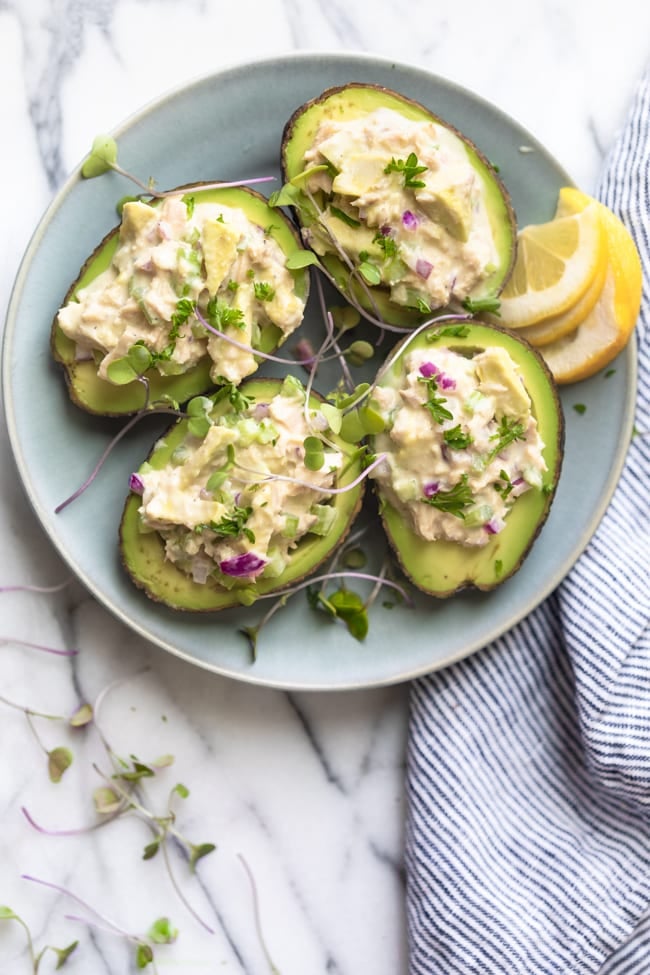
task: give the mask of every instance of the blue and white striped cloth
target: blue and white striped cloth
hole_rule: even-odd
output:
[[[411,975],[650,975],[650,435],[634,437],[619,486],[593,539],[558,590],[517,627],[481,652],[446,670],[417,681],[412,685],[407,784],[407,900]],[[643,305],[636,333],[639,351],[638,431],[650,430],[650,73],[642,82],[623,133],[610,158],[597,195],[626,222],[640,249],[644,270]]]

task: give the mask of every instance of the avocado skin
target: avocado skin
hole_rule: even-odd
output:
[[[66,337],[58,326],[56,316],[51,327],[50,346],[53,358],[62,366],[70,399],[79,407],[90,414],[105,416],[123,416],[137,413],[145,404],[145,388],[137,381],[119,387],[99,378],[93,361],[76,361],[74,342]],[[271,227],[269,232],[287,256],[303,246],[293,224],[279,210],[269,208],[265,197],[249,187],[201,189],[201,184],[189,184],[177,188],[179,194],[191,194],[197,202],[216,202],[243,209],[250,220],[263,228]],[[215,387],[210,375],[212,360],[207,356],[185,374],[162,376],[154,367],[144,374],[149,383],[150,402],[167,395],[180,404]],[[118,244],[119,224],[106,235],[83,265],[78,276],[66,293],[63,306],[73,299],[78,290],[87,285],[109,266]],[[262,329],[259,349],[270,354],[281,344],[282,334],[274,325]],[[296,293],[306,301],[309,291],[309,276],[306,270],[292,271]]]
[[[496,295],[502,290],[511,274],[516,254],[516,217],[509,194],[490,162],[465,134],[420,103],[386,87],[365,83],[352,82],[345,85],[328,88],[320,95],[296,109],[285,125],[282,140],[282,166],[284,183],[288,182],[303,170],[302,157],[312,143],[321,120],[330,117],[358,117],[381,107],[391,108],[412,119],[434,121],[452,133],[465,145],[471,163],[486,187],[491,204],[491,221],[501,259],[500,265],[472,294],[473,298]],[[417,327],[432,316],[391,302],[387,288],[379,286],[367,286],[372,296],[372,306],[364,289],[355,282],[349,283],[349,270],[336,255],[317,256],[333,285],[346,297],[351,297],[367,311],[379,315],[386,323],[407,328]],[[304,196],[304,207],[298,199],[294,207],[298,223],[305,228],[309,222],[308,212],[309,202]]]
[[[165,560],[163,543],[158,532],[143,533],[139,531],[140,496],[131,493],[126,499],[119,529],[119,549],[123,566],[132,581],[152,599],[173,609],[194,612],[212,612],[242,605],[236,589],[228,591],[211,580],[202,585],[195,582],[172,563]],[[279,592],[307,577],[344,541],[361,506],[364,492],[364,482],[346,492],[335,496],[333,502],[337,515],[327,536],[308,535],[300,541],[291,556],[291,562],[280,577],[266,579],[260,577],[249,585],[260,595]],[[163,436],[163,445],[154,445],[147,461],[161,467],[184,438],[188,421],[180,419]],[[240,388],[243,393],[261,402],[277,394],[282,384],[280,379],[256,378],[245,381]],[[336,486],[344,486],[354,480],[362,470],[360,460],[356,459],[346,470]],[[323,399],[312,391],[309,402],[315,406]],[[349,449],[350,445],[331,435],[331,439]],[[223,401],[223,411],[227,410],[227,404]]]
[[[500,327],[475,320],[468,321],[459,317],[456,324],[468,325],[469,333],[466,337],[442,336],[432,344],[426,339],[431,334],[453,326],[453,321],[426,329],[408,344],[408,350],[425,347],[434,350],[443,346],[457,352],[467,354],[474,350],[478,352],[495,345],[504,347],[521,368],[541,437],[545,444],[543,453],[548,469],[543,479],[548,491],[532,489],[518,498],[507,518],[505,528],[480,549],[471,549],[447,540],[429,541],[420,538],[409,528],[400,512],[382,496],[380,485],[375,481],[383,527],[404,573],[420,590],[439,598],[446,598],[466,588],[489,591],[501,584],[520,568],[547,518],[560,476],[564,449],[564,418],[556,384],[542,357],[527,341]],[[401,355],[388,372],[393,375],[400,367]],[[397,345],[391,355],[397,352],[407,339]],[[497,573],[496,562],[502,563]]]

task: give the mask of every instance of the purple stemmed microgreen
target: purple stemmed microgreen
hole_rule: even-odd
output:
[[[77,655],[79,651],[75,649],[60,649],[14,637],[4,636],[0,636],[0,645],[13,645],[36,650],[58,656],[68,657]]]
[[[243,627],[240,632],[247,638],[254,662],[257,656],[257,644],[261,630],[265,627],[276,613],[285,606],[289,598],[299,592],[316,586],[320,583],[339,579],[344,581],[353,580],[360,580],[374,583],[381,582],[381,586],[395,590],[406,605],[413,606],[412,599],[403,586],[392,580],[368,573],[353,571],[337,571],[323,574],[304,581],[285,591],[281,595],[256,625]],[[346,622],[345,616],[359,616],[363,604],[354,601],[354,605],[345,599],[340,599],[340,607],[334,607],[338,611],[330,614]],[[277,594],[265,594],[257,596],[258,600],[274,598]],[[317,598],[314,606],[318,603],[322,604],[322,599]]]
[[[0,703],[1,703],[15,710],[23,711],[29,727],[39,747],[46,756],[50,781],[58,783],[73,761],[73,752],[65,746],[58,746],[49,750],[42,740],[33,721],[34,717],[51,721],[64,722],[71,728],[80,728],[92,720],[92,711],[88,718],[86,710],[88,705],[83,704],[69,717],[40,711],[12,701],[0,694]]]
[[[153,946],[173,943],[179,934],[167,918],[158,918],[152,925],[144,937],[131,933],[92,906],[91,904],[67,888],[31,875],[23,874],[22,879],[51,889],[73,900],[95,918],[89,918],[67,913],[65,919],[84,924],[88,927],[122,938],[133,944],[135,951],[135,960],[138,968],[142,969],[151,964],[153,973],[157,973]],[[68,954],[73,950],[72,946]]]
[[[280,971],[275,964],[272,958],[265,939],[262,927],[259,894],[254,875],[248,863],[242,854],[238,853],[237,855],[247,876],[250,885],[253,904],[253,911],[255,930],[265,958],[269,968],[271,975],[280,975]]]
[[[82,485],[63,501],[54,509],[56,515],[62,511],[78,498],[91,486],[113,450],[122,439],[144,416],[159,415],[164,415],[180,417],[186,417],[185,413],[171,406],[163,406],[159,407],[151,406],[133,415],[111,440],[100,456],[95,466]]]
[[[110,135],[98,135],[93,142],[91,151],[81,167],[81,174],[83,178],[88,179],[95,178],[111,171],[123,176],[131,181],[136,185],[146,194],[155,198],[162,198],[178,195],[178,190],[159,191],[155,187],[152,179],[145,183],[118,163],[118,149],[117,142]],[[216,189],[224,189],[270,182],[276,177],[266,176],[234,181],[219,181],[208,183],[196,183],[183,187],[184,192],[194,187],[201,190]]]
[[[70,585],[73,579],[69,578],[62,582],[51,586],[43,586],[27,584],[10,585],[6,586],[0,586],[0,593],[19,592],[46,594],[57,593],[61,591],[65,588]],[[41,647],[34,647],[38,649],[46,649]]]
[[[21,926],[25,933],[27,942],[27,947],[32,969],[32,975],[38,975],[41,962],[47,952],[53,953],[57,958],[56,970],[61,970],[78,945],[78,941],[75,941],[63,948],[58,948],[49,944],[44,946],[40,951],[36,952],[32,935],[29,927],[26,921],[9,907],[5,905],[0,905],[0,920],[14,921]]]

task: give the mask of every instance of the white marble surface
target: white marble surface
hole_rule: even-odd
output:
[[[150,834],[141,819],[131,815],[91,833],[59,837],[40,835],[25,820],[21,806],[49,829],[69,829],[93,822],[92,791],[100,782],[92,762],[108,767],[96,729],[69,731],[63,723],[32,718],[46,749],[65,744],[74,751],[74,762],[59,785],[48,781],[45,756],[21,711],[0,700],[0,904],[9,905],[28,922],[37,948],[81,941],[64,970],[92,975],[135,971],[134,950],[126,941],[65,918],[85,912],[70,898],[20,878],[27,873],[66,887],[134,935],[142,935],[157,916],[169,915],[180,931],[176,944],[155,949],[158,971],[264,973],[271,971],[256,933],[250,887],[237,855],[242,853],[257,879],[263,928],[272,957],[281,975],[313,973],[399,975],[408,971],[401,851],[405,810],[403,782],[408,700],[407,687],[328,694],[287,693],[239,684],[195,669],[132,636],[74,583],[56,594],[0,592],[1,697],[37,711],[66,715],[118,679],[102,709],[101,725],[115,750],[147,761],[171,752],[176,763],[145,785],[152,809],[163,815],[169,788],[182,781],[191,795],[176,802],[178,829],[192,841],[218,844],[192,877],[178,847],[170,847],[172,870],[184,894],[214,933],[209,933],[184,907],[168,879],[162,858],[140,859]],[[491,99],[541,140],[585,190],[593,188],[604,153],[614,138],[648,54],[650,6],[633,0],[594,6],[586,0],[479,3],[473,0],[444,9],[419,0],[400,5],[391,0],[345,4],[338,0],[249,0],[228,4],[205,0],[0,0],[0,107],[3,129],[0,169],[4,191],[0,245],[0,310],[3,315],[22,252],[47,203],[99,130],[109,130],[143,104],[179,84],[237,61],[299,50],[364,51],[427,68]],[[50,585],[66,578],[66,571],[31,515],[15,475],[4,425],[0,431],[0,585]],[[3,921],[0,925],[0,974],[13,975],[31,971],[19,925]],[[17,639],[80,651],[74,656],[53,656],[11,642]],[[44,958],[40,972],[54,970],[54,955]]]

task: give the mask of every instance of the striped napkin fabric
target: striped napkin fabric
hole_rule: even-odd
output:
[[[596,195],[622,218],[637,241],[644,268],[643,304],[635,338],[639,347],[639,382],[636,429],[619,485],[595,536],[559,588],[513,630],[465,661],[412,683],[407,778],[408,803],[406,849],[410,975],[650,975],[650,625],[650,183],[650,72],[642,81],[620,139],[611,154]]]

